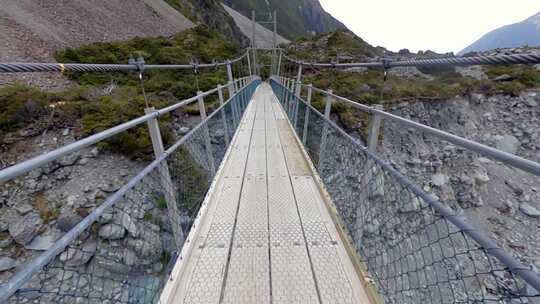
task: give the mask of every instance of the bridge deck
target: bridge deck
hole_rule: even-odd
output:
[[[245,113],[227,156],[217,176],[194,229],[189,236],[191,240],[182,252],[183,258],[179,260],[173,271],[173,279],[166,287],[162,297],[162,302],[173,303],[369,303],[358,275],[332,220],[308,162],[305,158],[285,115],[269,85],[263,83],[257,90]]]

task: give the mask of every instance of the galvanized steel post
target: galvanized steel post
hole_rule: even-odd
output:
[[[250,76],[254,74],[253,73],[251,65],[250,52],[251,49],[248,49],[247,54],[247,59],[248,67],[250,75]]]
[[[319,158],[318,162],[319,170],[321,166],[324,159],[324,152],[326,147],[326,143],[328,134],[328,124],[326,121],[324,124],[321,141],[319,152]],[[324,115],[326,119],[330,120],[331,109],[333,102],[332,90],[328,90],[326,96],[326,102]]]
[[[231,62],[227,60],[227,66],[228,86],[229,99],[231,99],[231,108],[233,120],[233,123],[236,128],[237,125],[237,106],[236,102],[232,99],[235,93],[234,88],[234,79],[232,73]]]
[[[223,126],[224,127],[225,139],[226,145],[228,148],[230,140],[229,135],[229,131],[226,117],[226,113],[225,109],[223,109],[221,114]],[[217,87],[218,89],[218,94],[219,102],[220,106],[223,106],[224,102],[223,94],[222,89],[223,88],[219,83]]]
[[[310,111],[311,109],[308,107],[306,107],[305,117],[304,122],[304,126],[302,140],[303,144],[306,145],[307,139],[309,121]],[[313,86],[314,85],[310,84],[307,87],[307,97],[306,99],[307,105],[311,105],[312,93]]]
[[[376,150],[379,137],[381,123],[382,121],[382,116],[378,115],[377,113],[373,113],[371,118],[369,130],[368,141],[368,148],[370,151],[375,152]],[[373,107],[378,110],[383,110],[383,106],[381,105],[374,105]]]
[[[181,250],[185,239],[180,222],[179,216],[180,216],[176,203],[176,189],[174,189],[166,158],[159,164],[159,171],[161,183],[165,195],[165,199],[169,216],[169,220],[171,224],[173,231],[175,242],[178,250]],[[154,152],[155,158],[158,159],[165,151],[161,135],[158,121],[156,118],[152,118],[147,122]],[[155,108],[145,108],[145,114],[149,114],[155,112]]]
[[[208,128],[208,124],[205,124],[203,132],[204,132],[206,151],[209,163],[210,163],[209,169],[211,170],[212,174],[215,174],[216,172],[215,164],[213,156],[210,136]],[[201,121],[203,121],[207,118],[205,106],[204,101],[204,99],[201,95],[198,99],[198,103],[201,117]],[[198,95],[202,94],[201,90],[200,92],[199,90]]]
[[[280,48],[279,53],[279,55],[277,67],[277,76],[279,76],[281,71],[281,67],[282,55],[282,51]],[[281,80],[281,84],[283,84],[282,78]]]

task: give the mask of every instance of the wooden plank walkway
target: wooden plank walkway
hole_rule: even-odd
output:
[[[268,84],[263,83],[258,88],[242,119],[231,146],[209,192],[179,260],[173,270],[172,279],[166,286],[161,298],[161,303],[366,303],[370,303],[357,272],[338,233],[316,181],[316,177],[302,151],[281,106]]]

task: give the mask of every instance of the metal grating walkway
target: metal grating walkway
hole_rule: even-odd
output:
[[[281,107],[268,84],[261,84],[257,90],[245,113],[238,131],[203,206],[179,261],[173,270],[172,279],[166,286],[161,299],[165,303],[369,303],[361,281],[333,222],[311,166],[305,157]]]

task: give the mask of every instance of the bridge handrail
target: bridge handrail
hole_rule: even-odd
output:
[[[459,66],[482,65],[516,64],[536,64],[540,63],[540,54],[520,54],[504,55],[488,56],[484,55],[467,57],[451,57],[439,58],[417,59],[403,60],[395,61],[385,58],[380,61],[368,62],[342,63],[333,62],[329,63],[325,63],[304,61],[293,58],[282,50],[282,56],[286,59],[295,64],[307,67],[334,68],[344,68],[365,67],[390,69],[396,67],[427,66]]]
[[[540,292],[540,277],[534,270],[520,262],[498,245],[499,244],[469,222],[466,217],[457,213],[439,200],[426,192],[412,181],[406,177],[397,170],[389,163],[371,151],[365,146],[361,144],[358,140],[347,133],[334,122],[326,117],[310,104],[307,103],[304,99],[299,96],[294,95],[295,93],[287,88],[275,78],[271,78],[272,81],[282,87],[290,94],[295,96],[308,108],[330,125],[338,132],[350,141],[351,143],[364,152],[383,168],[397,179],[400,183],[422,199],[438,213],[461,230],[480,245],[490,254],[496,258],[507,267],[511,271],[516,273],[526,282]]]
[[[62,72],[66,71],[79,72],[102,72],[125,71],[154,70],[178,70],[187,69],[214,68],[224,66],[240,61],[249,55],[249,51],[247,51],[242,55],[233,59],[221,62],[209,63],[194,63],[182,65],[160,65],[146,64],[142,61],[132,61],[128,64],[90,64],[68,63],[24,63],[20,62],[0,63],[0,73],[16,73],[39,72]]]
[[[135,127],[179,108],[190,104],[197,101],[201,97],[205,97],[218,91],[218,87],[172,105],[134,119],[114,127],[85,138],[52,151],[35,157],[25,161],[6,168],[0,171],[0,183],[6,182],[23,174],[60,158],[66,155],[80,150],[86,147],[109,138],[117,134]],[[228,85],[234,85],[251,77],[245,77],[237,79]],[[230,97],[229,100],[236,96],[237,93]]]
[[[128,182],[108,198],[100,205],[43,253],[26,264],[24,268],[11,277],[9,281],[0,285],[0,303],[8,300],[21,286],[59,254],[73,241],[94,223],[102,215],[125,195],[129,191],[151,172],[159,166],[161,162],[165,160],[189,139],[209,121],[238,96],[247,88],[251,85],[260,80],[258,77],[253,77],[247,84],[198,124],[191,130],[174,144],[165,151]],[[208,95],[206,91],[204,94]],[[150,116],[153,118],[157,116]]]
[[[412,128],[419,131],[424,132],[451,143],[455,145],[497,160],[514,167],[535,175],[540,177],[540,163],[535,162],[518,156],[514,154],[508,153],[486,145],[431,127],[369,106],[357,102],[316,87],[311,86],[312,90],[334,98],[362,111],[388,119],[404,126]],[[300,85],[304,87],[308,87],[308,85],[301,83]],[[291,79],[293,83],[297,84],[297,80]]]

